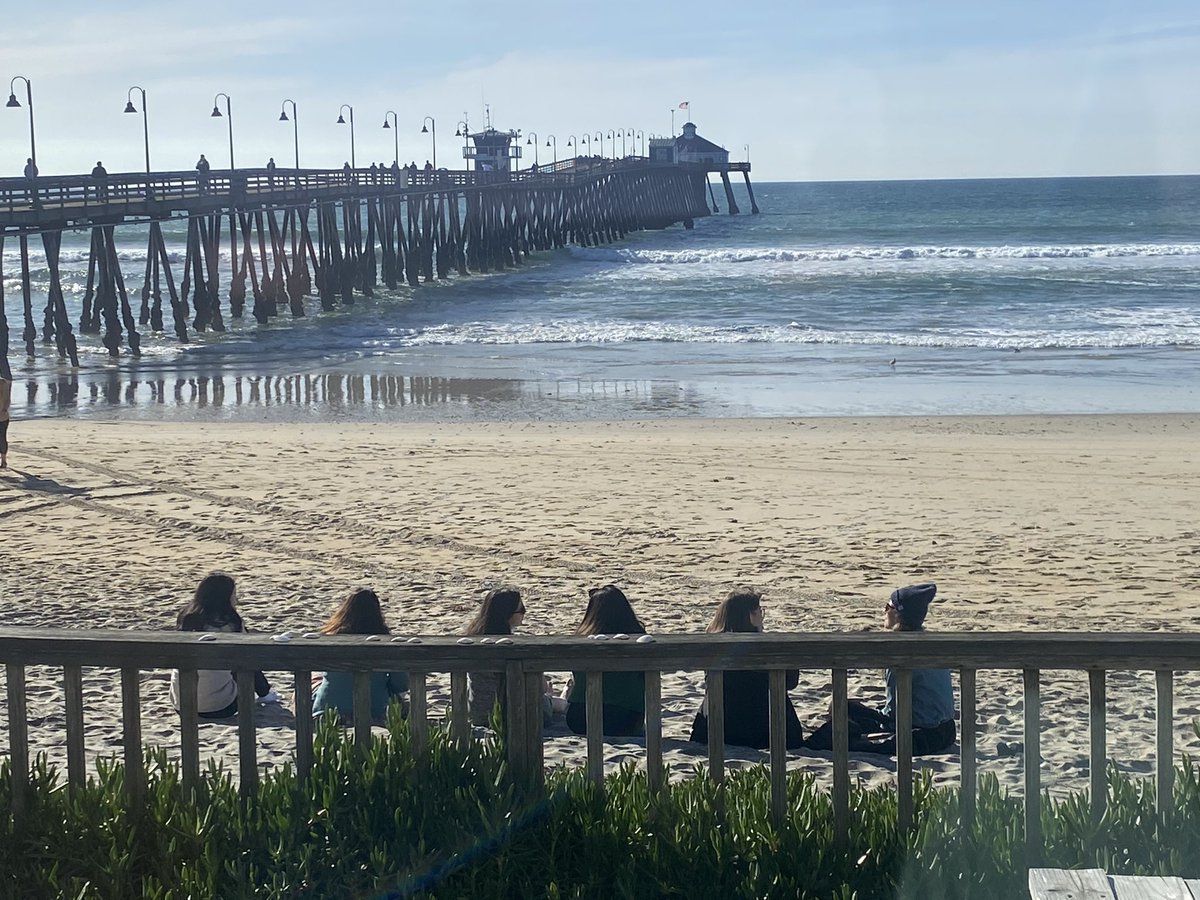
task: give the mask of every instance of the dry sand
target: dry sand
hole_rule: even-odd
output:
[[[0,625],[166,629],[200,577],[217,568],[237,576],[242,614],[255,631],[310,630],[319,625],[350,586],[367,583],[381,593],[393,629],[427,634],[459,631],[488,587],[511,582],[527,596],[526,632],[561,634],[578,623],[587,587],[611,581],[623,584],[650,631],[701,631],[723,592],[748,582],[766,593],[766,626],[773,630],[822,631],[878,627],[883,600],[895,586],[932,579],[941,587],[928,624],[938,630],[1194,631],[1200,598],[1200,477],[1197,473],[1200,416],[1167,416],[728,420],[410,425],[115,424],[59,420],[13,423],[10,470],[0,473]],[[1084,787],[1088,772],[1086,678],[1080,673],[1045,672],[1043,678],[1043,778],[1055,791]],[[1022,780],[1020,674],[985,671],[979,675],[980,767],[1016,789]],[[1109,752],[1127,771],[1150,772],[1153,758],[1153,677],[1147,673],[1114,673],[1109,680]],[[704,759],[704,749],[685,741],[704,686],[700,672],[664,673],[664,728],[668,761],[681,773]],[[30,670],[29,711],[33,748],[63,763],[63,705],[57,670]],[[120,705],[114,672],[85,671],[89,757],[120,752]],[[143,724],[147,742],[177,748],[177,721],[167,699],[167,671],[143,673]],[[285,704],[261,709],[260,762],[269,767],[288,757],[294,736]],[[1196,754],[1197,676],[1176,676],[1177,747]],[[793,699],[806,726],[816,726],[828,701],[828,672],[805,672]],[[231,724],[203,723],[204,753],[231,764],[237,736]],[[582,760],[584,742],[556,727],[547,741],[549,762]],[[854,775],[869,783],[891,778],[891,761],[855,754]],[[879,671],[853,673],[851,696],[881,700]],[[922,761],[940,782],[956,782],[958,756],[952,753]],[[829,763],[819,754],[794,753],[789,764],[826,775]],[[607,744],[609,762],[641,759],[640,744]],[[728,749],[734,767],[764,760],[764,753]],[[447,698],[446,684],[436,683],[431,698],[435,713]]]

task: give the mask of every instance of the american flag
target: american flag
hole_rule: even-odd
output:
[[[678,109],[685,110],[689,108],[689,101],[684,101],[678,104]]]

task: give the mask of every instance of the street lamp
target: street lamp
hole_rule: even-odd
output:
[[[339,110],[339,115],[337,120],[337,124],[347,124],[342,112],[342,110],[349,110],[350,141],[351,145],[351,159],[350,161],[352,169],[356,168],[355,149],[354,120],[353,108],[350,104],[342,104]]]
[[[382,127],[385,129],[389,129],[393,130],[395,156],[394,157],[394,164],[399,167],[398,142],[398,118],[396,112],[389,110],[385,112],[384,121]],[[389,114],[392,118],[392,124],[389,124],[388,119]]]
[[[586,142],[588,149],[588,155],[590,156],[592,151],[591,144],[591,136],[585,133],[585,135],[581,138],[581,142]]]
[[[528,136],[527,145],[531,145],[534,147],[535,157],[534,168],[538,168],[538,141],[540,140],[536,132],[529,132]]]
[[[749,144],[744,144],[744,148],[746,159],[748,165],[750,161],[750,151]]]
[[[574,152],[576,157],[578,156],[579,150],[578,144],[579,142],[577,138],[573,135],[569,135],[568,143],[565,145],[569,148],[574,148]]]
[[[547,148],[553,146],[553,161],[556,166],[557,162],[557,146],[556,137],[552,134],[548,136],[546,144]]]
[[[437,169],[436,150],[436,127],[435,118],[426,115],[423,120],[423,125],[421,131],[422,134],[431,133],[432,155],[432,165],[435,170]]]
[[[641,139],[641,155],[645,157],[645,135],[644,131],[640,130],[636,132],[636,137]],[[635,153],[637,152],[636,147],[636,140],[635,143]]]
[[[218,98],[224,97],[226,102],[226,111],[225,115],[228,121],[229,147],[230,153],[230,167],[231,171],[235,168],[234,161],[234,150],[231,107],[231,101],[229,95],[223,92],[218,92],[214,97],[214,106],[210,117],[223,117],[217,103]]]
[[[603,158],[603,147],[604,137],[603,132],[597,132],[594,136],[598,141],[600,145],[600,151],[599,155]],[[590,144],[589,147],[590,150]]]
[[[6,104],[6,108],[20,108],[21,106],[15,95],[15,83],[18,79],[25,81],[29,112],[30,134],[30,149],[31,159],[36,169],[36,149],[34,123],[34,111],[32,97],[31,84],[30,79],[22,75],[15,75],[10,82],[10,96]]]
[[[132,114],[136,114],[138,111],[132,102],[132,92],[137,89],[141,95],[144,135],[145,165],[147,174],[151,173],[151,169],[148,132],[148,115],[146,93],[144,89],[136,85],[128,89],[127,96],[127,104],[123,113]]]
[[[292,115],[290,120],[293,124],[294,137],[295,167],[299,171],[298,140],[298,114],[295,101],[289,98],[281,102],[281,114],[278,121],[284,122],[288,122],[289,118],[286,111],[286,104],[292,103]]]
[[[611,143],[611,154],[613,158],[616,158],[615,140],[616,134],[615,132],[610,130],[607,136]]]

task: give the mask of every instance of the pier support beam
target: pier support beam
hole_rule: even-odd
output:
[[[740,212],[732,191],[731,183],[729,178],[728,171],[722,171],[721,176],[726,196],[729,213],[729,215],[738,215]]]
[[[749,171],[743,171],[743,175],[746,187],[751,203],[751,213],[755,215],[760,214],[760,210],[757,206],[750,178]]]

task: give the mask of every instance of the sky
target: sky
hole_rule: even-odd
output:
[[[1008,0],[1004,3],[858,0],[739,0],[605,0],[545,6],[450,0],[421,4],[395,0],[188,3],[57,0],[52,6],[13,3],[0,24],[0,80],[23,74],[32,82],[38,164],[44,175],[86,172],[100,159],[112,173],[144,169],[142,116],[123,112],[131,85],[147,90],[151,166],[156,170],[190,169],[203,152],[217,169],[229,166],[228,119],[210,117],[216,92],[229,94],[237,166],[293,165],[293,125],[278,120],[284,98],[296,101],[302,167],[340,167],[350,156],[350,127],[336,123],[342,103],[354,107],[356,163],[392,161],[397,137],[401,162],[433,157],[432,135],[420,133],[426,116],[434,120],[438,166],[463,168],[459,122],[478,130],[489,108],[493,126],[522,131],[521,150],[543,162],[575,154],[567,141],[592,136],[582,151],[612,153],[608,132],[666,136],[690,118],[703,136],[730,149],[732,160],[750,159],[756,182],[1200,173],[1200,4],[1193,0]],[[30,152],[25,82],[15,82],[20,109],[0,108],[0,175],[19,175]],[[381,128],[388,109],[396,113],[397,130]]]

